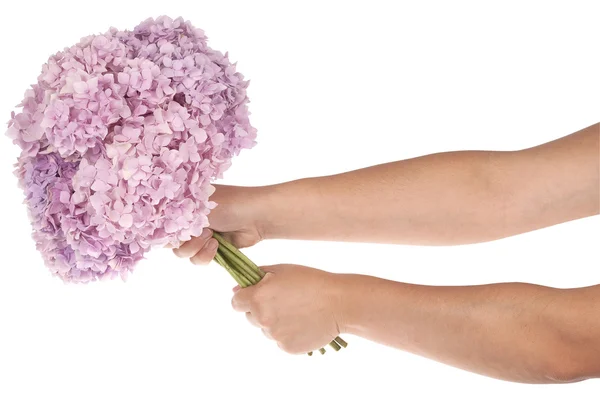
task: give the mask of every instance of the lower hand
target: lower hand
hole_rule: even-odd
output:
[[[250,323],[261,329],[267,338],[274,340],[283,351],[293,354],[300,354],[322,348],[340,334],[340,295],[337,278],[338,275],[307,267],[295,265],[278,265],[260,268],[268,274],[257,284],[240,290],[237,286],[231,304],[236,311],[245,313]]]

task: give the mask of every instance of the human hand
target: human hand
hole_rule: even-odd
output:
[[[275,341],[283,351],[293,354],[300,354],[318,349],[329,343],[340,334],[340,290],[337,275],[320,270],[296,265],[278,265],[260,268],[267,273],[257,285],[241,289],[238,287],[234,288],[235,294],[232,300],[232,306],[236,311],[245,312],[250,323],[262,329],[266,337]]]
[[[221,233],[230,242],[238,248],[248,247],[257,243],[263,238],[260,220],[262,214],[263,204],[262,196],[265,189],[256,187],[215,186],[216,190],[210,199],[216,202],[218,206],[209,213],[210,228],[205,228],[200,236],[183,243],[179,248],[173,250],[176,255],[182,258],[189,258],[195,264],[208,264],[215,256],[219,244],[212,236],[214,230]]]

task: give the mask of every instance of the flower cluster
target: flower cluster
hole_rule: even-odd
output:
[[[13,113],[7,133],[22,150],[16,170],[33,226],[33,237],[47,265],[53,273],[67,281],[86,282],[101,278],[124,277],[152,246],[176,245],[198,235],[208,224],[207,216],[215,204],[208,200],[213,191],[210,180],[220,177],[240,150],[255,145],[256,130],[250,125],[246,91],[248,83],[224,54],[208,48],[204,33],[181,18],[147,19],[132,31],[121,31],[111,28],[106,34],[86,37],[76,45],[50,57],[36,83],[26,92],[20,113]]]

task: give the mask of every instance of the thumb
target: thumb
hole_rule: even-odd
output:
[[[285,265],[279,265],[261,266],[260,269],[266,273],[275,273],[282,270],[284,266]]]

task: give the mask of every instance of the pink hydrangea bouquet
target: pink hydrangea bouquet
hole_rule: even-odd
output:
[[[208,214],[215,204],[208,199],[214,190],[211,181],[222,176],[231,164],[232,157],[255,145],[256,130],[249,122],[247,82],[225,55],[208,47],[204,32],[181,18],[147,19],[131,31],[122,31],[112,28],[104,34],[85,37],[77,44],[50,57],[34,85],[26,93],[19,113],[12,113],[7,134],[21,149],[16,171],[29,213],[36,245],[51,272],[65,281],[81,283],[127,275],[152,247],[179,244],[199,235],[208,224]],[[242,287],[255,284],[264,276],[263,272],[231,244],[215,233],[220,245],[216,259]]]

